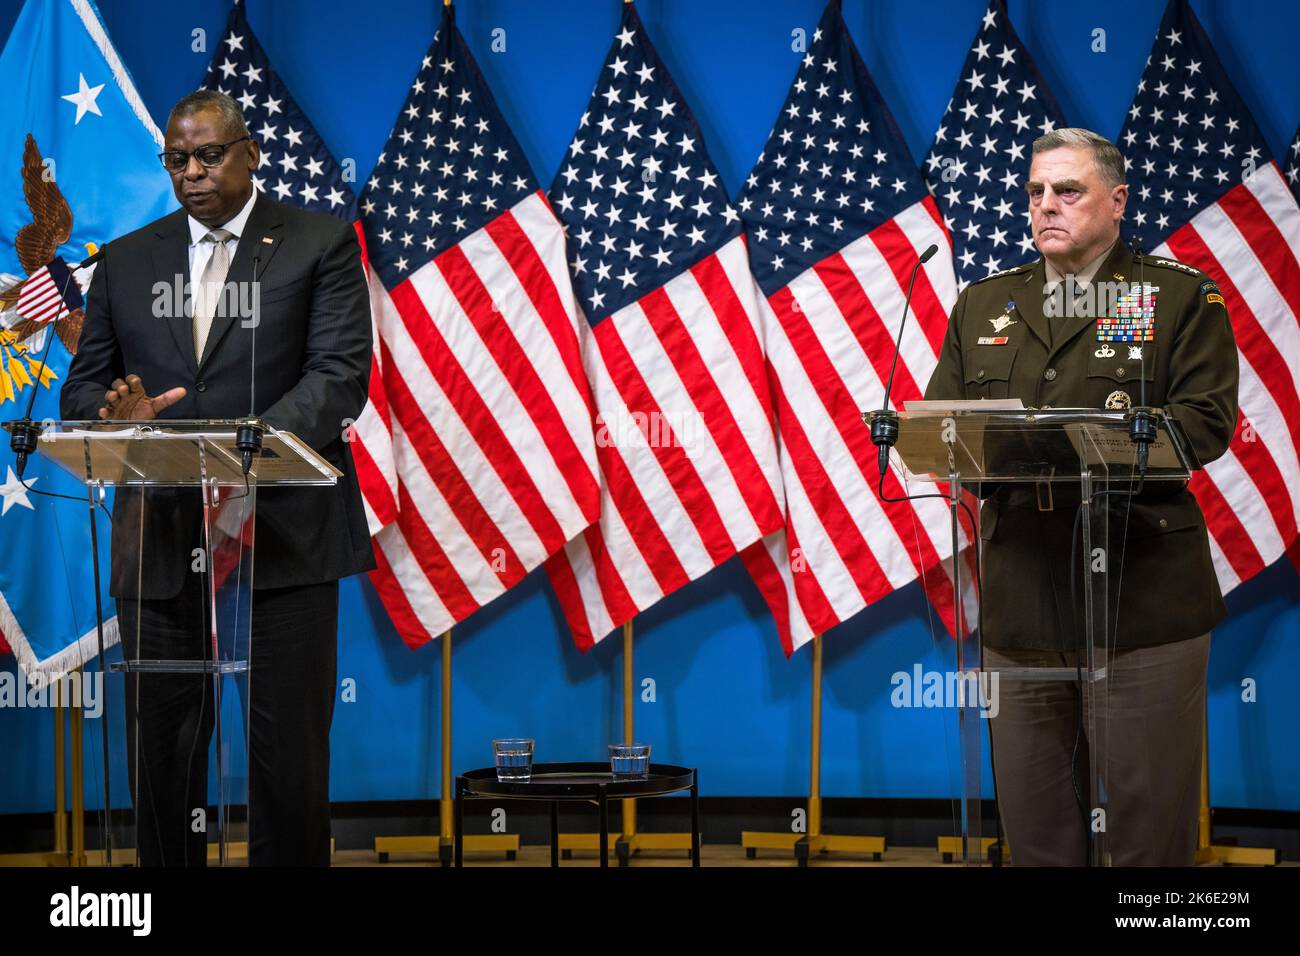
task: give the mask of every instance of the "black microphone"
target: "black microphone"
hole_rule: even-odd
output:
[[[1157,439],[1157,425],[1146,400],[1146,378],[1145,374],[1148,346],[1154,347],[1154,340],[1146,341],[1145,331],[1150,324],[1146,312],[1146,288],[1144,280],[1144,258],[1139,239],[1135,238],[1130,247],[1139,263],[1138,301],[1142,322],[1139,341],[1140,355],[1140,403],[1129,411],[1129,432],[1131,441],[1137,446],[1137,467],[1140,484],[1143,480],[1147,470],[1150,445]]]
[[[89,267],[99,262],[105,255],[105,248],[99,249],[71,269],[73,273]]]
[[[257,270],[260,263],[260,249],[261,239],[253,255],[252,274],[254,308],[252,332],[250,366],[250,404],[247,418],[237,423],[235,447],[241,452],[242,472],[246,480],[250,471],[253,458],[261,452],[264,433],[263,423],[255,417],[255,368],[257,327],[260,322],[260,295],[257,289]]]
[[[12,424],[10,446],[16,457],[15,477],[21,482],[29,456],[36,450],[41,428],[30,419],[39,385],[39,380],[33,384],[22,419]],[[55,332],[52,326],[63,317],[62,313],[66,306],[66,294],[76,272],[95,264],[104,256],[104,250],[100,249],[74,266],[70,266],[59,295],[59,310],[47,329],[47,339],[41,362],[41,369],[45,369]]]
[[[931,244],[921,255],[912,270],[888,380],[885,389],[882,409],[871,412],[869,421],[872,441],[878,448],[878,462],[879,472],[882,478],[888,468],[889,452],[897,440],[899,429],[897,413],[888,409],[893,380],[901,348],[901,341],[917,272],[938,250],[937,244]]]

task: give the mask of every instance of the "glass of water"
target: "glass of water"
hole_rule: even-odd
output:
[[[498,782],[528,782],[531,778],[534,749],[534,739],[511,738],[494,740],[493,745]]]
[[[610,744],[609,749],[612,773],[615,780],[627,780],[646,779],[648,775],[651,748],[649,744],[634,743],[630,744]]]

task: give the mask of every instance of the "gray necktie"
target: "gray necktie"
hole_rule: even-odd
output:
[[[199,284],[199,288],[193,298],[193,328],[196,361],[201,361],[205,346],[229,268],[230,260],[226,242],[235,236],[227,230],[218,228],[208,232],[201,241],[213,243],[213,249],[204,269]]]

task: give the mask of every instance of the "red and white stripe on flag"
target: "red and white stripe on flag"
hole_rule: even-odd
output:
[[[1206,516],[1212,556],[1222,590],[1227,592],[1290,550],[1295,561],[1300,510],[1300,404],[1296,383],[1300,376],[1300,277],[1300,212],[1245,101],[1240,97],[1187,0],[1169,0],[1118,143],[1126,159],[1130,192],[1125,218],[1148,249],[1201,269],[1218,284],[1236,341],[1240,369],[1238,426],[1226,454],[1194,475],[1190,486]],[[1195,142],[1184,138],[1185,110],[1169,108],[1167,77],[1180,70],[1179,103],[1195,103],[1198,114]]]
[[[780,481],[768,388],[765,378],[758,291],[748,270],[743,237],[738,236],[660,287],[603,319],[592,330],[584,358],[597,409],[597,451],[602,475],[600,520],[546,564],[576,643],[584,650],[662,598],[704,574],[781,525]]]
[[[1295,546],[1300,515],[1300,262],[1300,211],[1275,162],[1267,163],[1175,231],[1154,253],[1192,265],[1213,277],[1223,294],[1237,345],[1240,374],[1238,427],[1227,453],[1194,476],[1190,486],[1207,518],[1212,556],[1221,587],[1225,593],[1263,569]]]
[[[16,311],[24,318],[38,322],[49,322],[59,318],[61,314],[67,311],[65,305],[61,300],[59,287],[48,265],[44,266],[28,277],[24,283],[15,306]]]
[[[505,591],[596,519],[599,503],[590,391],[582,371],[578,317],[568,276],[563,232],[539,190],[422,266],[388,292],[374,274],[370,275],[381,376],[396,477],[396,519],[373,536],[378,567],[371,578],[402,639],[413,648],[435,637]]]
[[[767,299],[765,339],[775,400],[786,501],[786,527],[744,554],[747,567],[773,611],[787,654],[880,598],[920,577],[950,631],[955,628],[950,577],[939,570],[952,559],[951,528],[947,506],[936,498],[904,503],[882,502],[878,493],[877,452],[860,415],[881,405],[911,270],[931,242],[941,250],[919,271],[891,398],[895,406],[920,397],[937,361],[950,310],[957,296],[950,243],[932,198],[927,197],[804,272]],[[915,483],[906,488],[891,468],[883,484],[887,498],[940,490]]]
[[[786,511],[785,530],[744,554],[748,569],[773,612],[787,654],[897,588],[920,578],[950,631],[956,632],[956,605],[951,584],[952,534],[947,508],[939,499],[889,503],[882,499],[942,492],[929,484],[907,488],[891,470],[879,494],[878,456],[861,412],[881,407],[912,270],[932,243],[939,252],[918,272],[891,397],[894,408],[921,396],[936,363],[956,291],[951,240],[895,123],[852,40],[837,2],[829,2],[739,202],[750,246],[750,262],[766,301],[764,333],[778,429]]]
[[[361,492],[369,531],[372,536],[397,518],[398,483],[392,448],[391,422],[383,380],[379,331],[376,318],[383,308],[382,286],[372,274],[367,256],[364,230],[359,221],[355,225],[370,292],[373,352],[368,387],[368,401],[361,414],[351,426],[348,436]]]

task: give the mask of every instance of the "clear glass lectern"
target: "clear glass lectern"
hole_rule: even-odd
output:
[[[1126,526],[1110,516],[1139,486],[1138,454],[1129,436],[1129,413],[1087,409],[1063,409],[984,412],[968,408],[901,413],[895,454],[909,478],[944,485],[953,524],[953,554],[959,553],[959,504],[963,490],[985,498],[1002,485],[1020,485],[1023,500],[1035,500],[1040,508],[1077,507],[1075,540],[1081,560],[1069,573],[1077,576],[1075,666],[1002,668],[996,672],[998,684],[1016,681],[1076,681],[1080,691],[1088,760],[1087,779],[1078,785],[1088,802],[1085,815],[1090,836],[1089,851],[1092,865],[1106,865],[1109,857],[1106,833],[1107,789],[1108,667],[1114,647],[1116,589],[1122,566],[1107,559],[1107,550],[1122,549]],[[961,830],[963,862],[973,866],[985,861],[981,811],[982,725],[980,693],[959,695],[957,711],[962,783]],[[1183,438],[1175,421],[1156,408],[1157,435],[1150,447],[1144,482],[1187,480],[1191,474]],[[956,641],[959,687],[989,688],[993,674],[981,674],[982,614],[957,631],[965,636]],[[962,561],[952,560],[954,606],[961,615],[967,582],[962,579]]]
[[[85,484],[92,507],[113,489],[110,591],[117,605],[123,660],[109,669],[125,673],[130,786],[136,809],[134,846],[141,847],[142,828],[160,828],[156,808],[179,787],[186,796],[188,832],[214,833],[219,863],[228,861],[232,807],[248,806],[248,779],[231,767],[237,757],[248,767],[254,565],[254,519],[258,487],[333,485],[341,473],[293,434],[263,425],[263,441],[245,477],[235,420],[146,422],[43,422],[37,452]],[[171,695],[194,694],[193,681],[205,681],[202,717],[179,727],[168,706]],[[195,838],[150,831],[145,839],[156,839],[166,865],[199,861],[166,859],[166,852],[189,854]],[[208,725],[215,733],[216,782],[206,787],[207,750],[196,745]],[[223,710],[242,718],[242,753],[232,747],[233,729],[225,726]],[[142,681],[162,682],[145,695],[146,706],[140,709]],[[208,821],[209,790],[215,791],[215,820]]]

